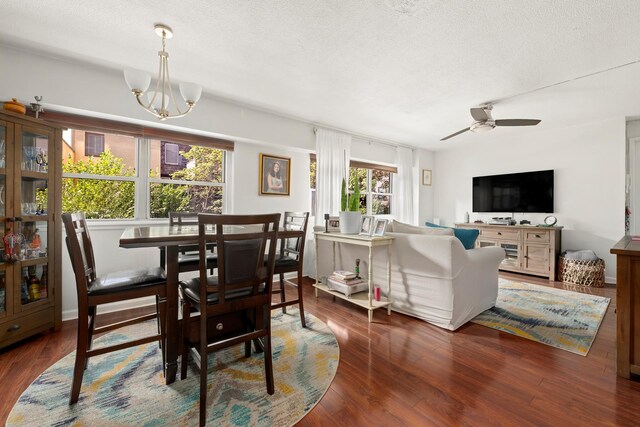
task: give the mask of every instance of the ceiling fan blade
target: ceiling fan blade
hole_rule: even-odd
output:
[[[484,121],[489,120],[490,117],[488,115],[484,108],[477,107],[475,108],[471,108],[470,111],[471,115],[475,121]]]
[[[466,128],[457,132],[447,136],[441,139],[440,141],[444,141],[448,139],[463,133],[470,130],[469,126],[468,128]]]
[[[495,121],[495,126],[531,126],[536,125],[541,122],[541,120],[535,119],[499,119]]]

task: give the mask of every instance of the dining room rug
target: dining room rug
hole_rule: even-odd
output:
[[[79,403],[68,406],[75,352],[70,353],[43,372],[21,396],[8,417],[7,426],[186,426],[198,425],[199,403],[199,375],[192,363],[186,380],[176,380],[172,385],[165,385],[160,351],[156,342],[92,358],[85,373]],[[292,426],[317,404],[328,388],[336,373],[339,361],[339,348],[335,336],[327,325],[307,312],[307,328],[301,328],[298,310],[290,309],[284,315],[279,309],[272,314],[272,341],[275,394],[270,396],[266,390],[263,353],[253,353],[250,358],[244,358],[244,345],[238,345],[210,355],[207,400],[207,424],[218,426]],[[94,345],[119,342],[144,332],[143,328],[156,328],[155,321],[139,326],[131,326],[105,335],[97,339]]]
[[[584,356],[586,356],[595,338],[610,301],[609,298],[564,290],[555,288],[501,279],[499,281],[499,290],[496,305],[471,320],[472,322],[512,334]]]

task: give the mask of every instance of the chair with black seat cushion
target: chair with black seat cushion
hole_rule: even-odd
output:
[[[272,282],[280,214],[246,215],[221,215],[199,214],[199,244],[200,260],[199,277],[180,283],[180,292],[183,303],[182,310],[183,314],[182,327],[183,344],[181,368],[181,379],[186,378],[189,352],[194,353],[194,359],[200,370],[200,425],[205,425],[206,416],[207,354],[244,342],[246,358],[251,355],[251,342],[256,341],[256,347],[264,348],[265,371],[268,394],[274,394],[274,386],[272,364],[270,311]],[[215,242],[218,253],[217,276],[209,276],[204,255],[210,242]],[[191,307],[199,311],[197,333],[193,332],[191,319],[196,316]],[[207,329],[208,324],[215,325],[211,330]],[[267,262],[263,262],[266,254]]]
[[[196,271],[199,269],[199,255],[197,245],[192,245],[184,246],[179,246],[178,268],[180,273]],[[169,212],[169,222],[170,226],[190,226],[197,227],[198,223],[198,213],[194,212]],[[214,270],[217,266],[217,256],[214,245],[209,245],[206,255],[209,269]],[[165,253],[164,248],[161,248],[160,263],[161,267],[165,268]]]
[[[78,401],[84,371],[87,367],[89,357],[91,357],[156,341],[162,342],[165,337],[166,275],[163,269],[159,267],[143,268],[109,273],[103,276],[97,277],[93,248],[84,213],[63,213],[62,218],[67,236],[66,242],[75,276],[78,302],[78,318],[77,347],[70,400],[71,405]],[[156,313],[102,326],[95,327],[98,305],[152,296],[157,297]],[[152,319],[159,318],[161,327],[158,333],[114,345],[93,349],[92,344],[93,335],[102,333]],[[162,362],[164,368],[164,354]]]
[[[302,236],[293,238],[280,238],[280,250],[275,261],[274,274],[279,275],[279,288],[274,288],[273,293],[280,293],[280,303],[272,304],[272,309],[281,308],[286,314],[286,306],[298,304],[302,327],[306,327],[306,323],[304,313],[302,289],[303,265],[303,260],[309,212],[284,212],[283,231],[302,231]],[[297,299],[286,301],[285,292],[285,282],[290,282],[285,280],[284,273],[297,272],[297,283],[296,283],[298,295]]]

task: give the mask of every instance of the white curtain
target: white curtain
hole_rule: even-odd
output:
[[[414,154],[412,149],[404,147],[397,147],[395,161],[398,171],[395,178],[393,192],[395,201],[393,205],[394,209],[394,215],[398,221],[413,224],[417,224],[417,209],[414,208],[414,189],[415,181]]]
[[[325,129],[317,129],[316,134],[316,157],[317,161],[316,178],[316,208],[315,225],[324,225],[324,214],[329,214],[332,216],[337,216],[340,209],[341,189],[342,179],[348,177],[348,168],[350,157],[351,135],[341,133]]]

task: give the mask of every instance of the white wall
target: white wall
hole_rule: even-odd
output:
[[[564,227],[562,234],[562,249],[593,249],[606,263],[605,274],[608,282],[615,282],[615,257],[609,254],[609,250],[624,234],[625,180],[625,118],[613,118],[602,121],[545,132],[524,133],[516,139],[501,137],[496,133],[496,140],[483,139],[482,143],[468,145],[460,149],[435,153],[434,188],[434,216],[439,218],[447,225],[462,221],[466,211],[471,212],[471,221],[478,219],[486,220],[497,214],[472,214],[472,177],[486,175],[551,169],[555,170],[555,215],[558,219],[558,225]],[[541,223],[546,214],[516,214],[516,220],[527,219],[534,223]]]
[[[101,116],[215,136],[236,142],[226,201],[230,213],[247,213],[297,211],[309,211],[309,152],[315,151],[315,138],[313,124],[263,111],[236,103],[204,95],[190,115],[163,124],[155,120],[138,106],[125,84],[121,70],[110,69],[61,58],[57,58],[0,45],[0,100],[16,97],[23,102],[31,102],[34,95],[42,95],[44,106]],[[99,274],[130,268],[159,265],[159,249],[120,249],[117,242],[125,228],[142,223],[117,221],[104,223],[92,221],[90,225]],[[291,196],[260,196],[258,187],[259,153],[269,154],[291,158]],[[352,157],[361,160],[393,164],[395,153],[394,147],[355,137],[352,147]],[[66,249],[63,244],[62,277],[63,319],[77,317],[77,303],[74,276]]]

